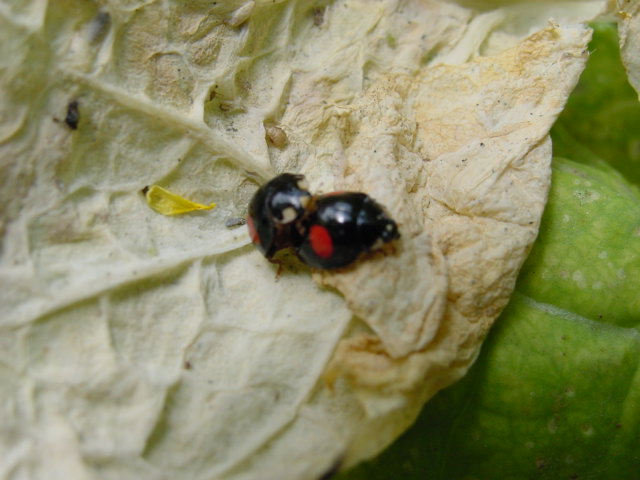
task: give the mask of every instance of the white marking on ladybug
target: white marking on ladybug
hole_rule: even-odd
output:
[[[281,223],[286,224],[290,223],[295,220],[296,216],[297,216],[296,211],[293,207],[286,207],[282,212],[282,218]]]

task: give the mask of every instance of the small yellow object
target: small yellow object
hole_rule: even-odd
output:
[[[164,215],[177,215],[199,210],[208,210],[214,208],[217,204],[204,205],[193,202],[169,191],[157,185],[153,185],[144,188],[142,191],[149,206],[155,211]]]

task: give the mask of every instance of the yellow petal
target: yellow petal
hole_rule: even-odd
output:
[[[214,208],[217,204],[204,205],[193,202],[169,191],[157,185],[152,185],[143,189],[147,203],[155,211],[164,215],[177,215],[199,210],[208,210]]]

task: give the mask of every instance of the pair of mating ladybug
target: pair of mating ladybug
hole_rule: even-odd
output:
[[[320,269],[333,269],[347,266],[356,261],[361,254],[380,248],[384,244],[400,237],[396,223],[387,215],[382,207],[366,194],[357,192],[336,192],[318,196],[311,195],[303,175],[285,173],[276,177],[259,188],[250,202],[247,223],[252,242],[269,260],[281,249],[292,248],[300,259],[309,266]]]

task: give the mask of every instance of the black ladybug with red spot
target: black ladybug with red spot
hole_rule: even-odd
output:
[[[320,196],[311,196],[303,176],[285,173],[276,177],[259,188],[250,203],[247,222],[252,241],[267,258],[271,259],[278,250],[291,247],[303,262],[312,267],[320,269],[334,269],[348,266],[357,260],[363,253],[375,250],[400,237],[396,224],[378,203],[366,194],[358,192],[336,192]]]

